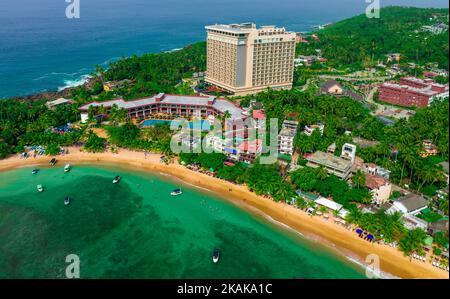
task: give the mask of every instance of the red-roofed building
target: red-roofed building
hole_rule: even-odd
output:
[[[255,139],[257,140],[247,141],[247,140],[240,144],[238,148],[239,154],[239,159],[242,163],[243,162],[251,164],[256,158],[256,157],[260,155],[262,151],[262,140],[260,139]]]
[[[365,186],[371,191],[373,198],[373,202],[377,204],[377,205],[381,205],[387,202],[388,201],[392,190],[392,186],[391,183],[382,177],[369,174],[366,174],[366,179]]]
[[[447,85],[439,84],[430,79],[421,79],[413,77],[405,77],[400,79],[400,83],[385,82],[380,87],[380,91],[379,100],[385,102],[401,106],[408,106],[427,107],[435,99],[448,97],[449,93],[449,86]]]
[[[440,75],[434,72],[429,71],[425,71],[424,73],[423,71],[423,75],[428,78],[434,78]]]
[[[265,114],[264,110],[253,110],[253,112],[252,114],[255,125],[255,128],[260,129],[264,127],[266,118],[266,114]]]

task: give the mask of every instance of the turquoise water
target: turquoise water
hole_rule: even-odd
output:
[[[2,0],[0,6],[0,98],[57,89],[82,83],[88,73],[94,72],[96,63],[104,67],[123,56],[172,50],[205,39],[204,26],[210,24],[247,22],[252,21],[262,25],[275,24],[293,31],[310,31],[314,26],[343,19],[355,15],[364,13],[367,5],[364,0],[276,0],[192,0],[188,1],[176,0],[80,0],[80,19],[66,19],[65,11],[68,4],[63,0]],[[383,0],[381,5],[409,5],[433,7],[448,7],[448,0]]]
[[[244,211],[225,201],[183,184],[179,181],[147,173],[132,173],[128,170],[111,167],[104,168],[84,166],[75,166],[70,173],[63,173],[63,167],[42,169],[37,175],[32,175],[29,168],[0,173],[0,278],[65,278],[65,259],[68,254],[77,254],[80,259],[80,278],[363,278],[362,271],[355,265],[335,256],[318,244],[310,242],[263,219]],[[221,248],[221,260],[217,265],[211,262],[211,252],[216,247]],[[168,194],[179,186],[185,191],[181,196],[173,197]],[[115,175],[122,175],[122,181],[114,186],[111,181]],[[46,189],[42,194],[36,191],[36,184],[43,184]],[[69,206],[64,206],[64,196],[69,196],[73,199]]]
[[[147,127],[159,125],[163,124],[167,124],[177,126],[182,126],[183,122],[174,120],[162,120],[150,119],[142,122],[140,126],[143,127]],[[190,130],[191,129],[200,129],[203,131],[209,131],[210,129],[210,124],[208,120],[199,120],[201,121],[188,122]]]

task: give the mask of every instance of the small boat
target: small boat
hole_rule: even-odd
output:
[[[32,172],[32,174],[37,174],[39,171],[39,169],[33,169]]]
[[[220,258],[220,250],[216,248],[216,250],[215,248],[212,255],[212,259],[214,263],[218,263]]]
[[[37,188],[38,192],[43,192],[44,190],[43,186],[39,184],[38,186],[37,184]]]
[[[117,184],[121,179],[121,177],[120,176],[116,176],[113,180],[112,182],[113,184]]]
[[[66,205],[66,206],[70,204],[70,199],[71,201],[70,197],[66,196],[64,200],[64,205]]]
[[[182,190],[180,189],[176,189],[172,191],[171,194],[173,196],[177,196],[182,194]]]
[[[51,159],[50,164],[50,165],[54,166],[57,162],[57,161],[55,158]]]
[[[70,164],[66,164],[64,168],[64,172],[69,172],[71,169],[71,165]]]

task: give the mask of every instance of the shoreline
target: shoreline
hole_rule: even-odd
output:
[[[147,154],[146,159],[143,152],[137,152],[120,149],[118,155],[108,152],[95,154],[81,152],[79,148],[69,147],[69,154],[56,156],[60,163],[100,165],[110,164],[127,168],[132,170],[138,167],[140,172],[150,171],[157,174],[168,175],[196,188],[213,193],[217,197],[224,199],[249,212],[257,214],[277,226],[297,233],[311,241],[316,242],[330,249],[349,261],[364,267],[364,262],[369,254],[377,254],[380,258],[380,267],[382,272],[386,273],[388,277],[393,276],[401,278],[434,278],[449,279],[449,274],[445,271],[434,267],[429,263],[407,258],[397,249],[384,245],[370,243],[361,239],[353,232],[333,222],[332,216],[327,220],[317,216],[311,217],[305,212],[284,203],[278,203],[249,191],[246,186],[238,185],[216,178],[190,170],[177,163],[167,165],[159,162],[160,154]],[[47,164],[52,157],[42,156],[34,158],[22,159],[18,156],[13,156],[4,160],[0,160],[0,171],[5,171],[13,169]]]

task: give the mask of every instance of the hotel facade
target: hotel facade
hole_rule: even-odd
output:
[[[421,79],[413,77],[405,77],[400,79],[400,83],[385,82],[380,87],[379,101],[385,102],[396,105],[409,107],[413,106],[420,107],[427,107],[435,100],[445,98],[449,96],[449,86],[447,85],[439,84],[430,79]]]
[[[114,100],[103,102],[92,102],[82,106],[79,109],[81,113],[81,122],[86,123],[88,119],[89,109],[91,107],[98,113],[98,108],[102,105],[107,115],[114,105],[115,106],[126,110],[129,118],[136,120],[150,118],[157,116],[164,119],[183,118],[201,118],[205,119],[217,117],[229,113],[230,119],[236,120],[245,118],[244,110],[233,103],[225,99],[217,98],[213,96],[197,96],[175,95],[161,93],[151,97],[127,101],[120,98]]]
[[[205,27],[207,34],[207,69],[205,81],[210,84],[218,87],[235,95],[244,95],[257,93],[268,88],[277,89],[292,89],[296,40],[296,34],[274,26],[264,26],[258,29],[254,23],[243,23],[245,24],[215,25]]]

